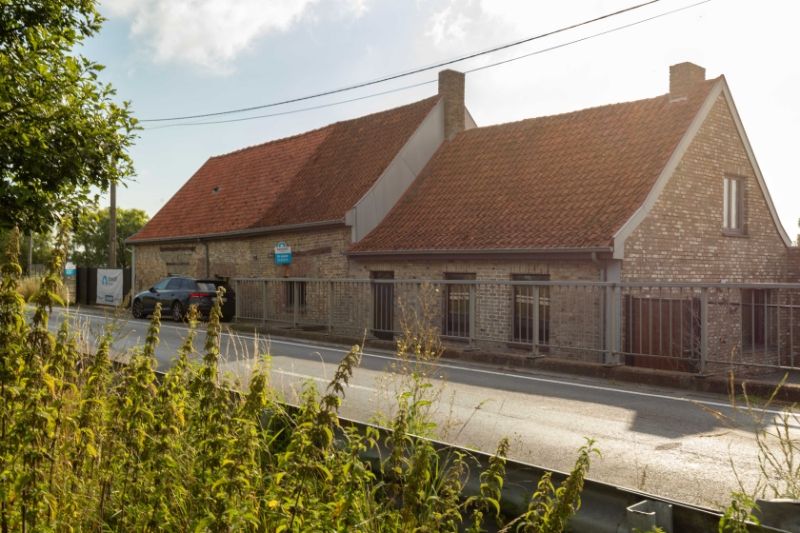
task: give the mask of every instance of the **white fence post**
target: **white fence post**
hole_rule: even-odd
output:
[[[532,349],[532,355],[539,355],[540,321],[540,288],[537,284],[532,287],[532,331],[531,335]]]
[[[234,279],[235,295],[236,295],[235,302],[235,319],[237,320],[241,317],[241,313],[242,297],[240,289],[240,284],[238,279]]]
[[[470,284],[469,287],[469,308],[468,306],[469,314],[468,326],[469,330],[469,343],[471,347],[473,347],[475,338],[476,316],[475,317],[476,309],[476,287],[474,284]]]
[[[621,294],[620,287],[615,283],[610,283],[604,287],[603,297],[604,301],[601,307],[601,324],[604,324],[603,343],[603,348],[604,364],[613,365],[620,364],[619,352],[620,348],[619,344],[621,336]]]
[[[296,328],[299,322],[299,309],[300,287],[299,282],[295,281],[291,281],[292,285],[293,303],[293,327]]]
[[[261,281],[262,305],[262,320],[266,326],[268,316],[268,312],[267,289],[267,283],[266,279]]]
[[[708,342],[708,326],[709,322],[708,317],[708,289],[704,287],[701,289],[700,310],[700,363],[699,374],[706,374],[709,345]]]
[[[332,335],[333,317],[334,309],[333,305],[334,289],[334,284],[333,280],[329,280],[327,284],[328,292],[328,322],[327,326],[328,334]]]

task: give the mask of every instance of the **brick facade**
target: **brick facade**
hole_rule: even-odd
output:
[[[672,176],[647,216],[626,241],[622,272],[622,281],[735,283],[789,282],[788,250],[777,229],[724,95],[720,95]],[[708,358],[717,361],[756,361],[760,363],[778,363],[777,341],[759,346],[747,346],[745,329],[753,326],[743,316],[742,298],[748,295],[737,289],[717,289],[708,292]],[[723,178],[736,177],[743,188],[742,209],[743,231],[739,234],[723,231]],[[700,296],[699,291],[684,291],[679,297],[692,299],[697,306]],[[720,364],[710,364],[708,369],[718,368]],[[782,346],[784,354],[788,349]]]
[[[724,97],[720,96],[673,175],[648,215],[626,241],[622,271],[623,281],[740,282],[781,282],[786,278],[786,247],[779,234],[768,208]],[[740,177],[744,188],[744,234],[740,236],[725,235],[722,230],[723,210],[723,178],[727,175]]]
[[[800,243],[797,245],[788,249],[787,254],[787,273],[788,281],[797,283],[800,282]]]
[[[508,281],[519,275],[541,274],[553,281],[600,281],[602,266],[589,260],[531,261],[434,259],[421,260],[374,261],[362,258],[349,264],[349,276],[358,279],[370,278],[372,272],[391,272],[396,280],[446,280],[449,274],[471,274],[480,284],[475,287],[475,331],[470,334],[479,340],[479,348],[503,351],[514,349],[531,352],[528,342],[513,343],[514,299],[512,286],[505,284],[493,284],[492,281]],[[600,359],[602,344],[600,323],[597,319],[600,313],[600,292],[569,287],[550,287],[548,298],[549,344],[551,354],[596,361]],[[416,287],[398,285],[395,296],[393,329],[399,330],[404,305],[412,304],[418,293]],[[445,285],[437,285],[439,302],[433,302],[435,315],[429,318],[444,331]]]
[[[245,278],[276,277],[343,278],[347,272],[347,260],[344,254],[350,240],[350,229],[345,227],[266,235],[244,238],[217,239],[208,241],[144,244],[136,245],[136,271],[134,292],[144,290],[168,274],[180,274],[198,277],[241,277]],[[276,243],[283,241],[293,248],[293,264],[286,266],[275,265],[273,251]],[[208,271],[206,271],[206,245],[208,249]]]

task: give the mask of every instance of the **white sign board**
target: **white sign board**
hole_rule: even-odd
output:
[[[123,269],[97,269],[97,296],[96,303],[103,305],[121,305],[123,296]]]

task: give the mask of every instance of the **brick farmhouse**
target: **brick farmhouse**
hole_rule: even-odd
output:
[[[689,62],[670,67],[669,92],[658,97],[478,128],[464,105],[464,75],[451,70],[440,72],[438,96],[209,159],[141,231],[127,241],[135,250],[134,290],[142,290],[169,273],[238,278],[447,280],[445,300],[455,301],[468,290],[453,281],[488,282],[472,290],[485,292],[477,327],[481,336],[519,343],[574,345],[575,324],[569,325],[575,304],[592,308],[609,305],[597,290],[579,301],[573,298],[559,306],[553,293],[558,287],[540,287],[535,291],[539,321],[546,312],[550,322],[537,324],[535,338],[517,323],[521,304],[530,306],[533,286],[491,285],[493,280],[643,283],[777,283],[800,280],[800,256],[781,225],[723,75],[707,81],[704,69]],[[661,315],[694,316],[694,301],[675,303],[659,292],[659,297],[629,294],[617,304],[640,313],[622,313],[628,331],[636,330],[636,321],[653,320],[653,301]],[[276,265],[273,248],[280,242],[290,245],[294,256],[290,265]],[[737,292],[740,316],[745,299],[764,303],[774,296],[766,291]],[[603,337],[606,323],[582,324],[582,336]],[[632,352],[637,339],[632,333],[618,342],[617,350]],[[303,287],[303,313],[313,313],[313,297]],[[397,317],[390,312],[382,329],[397,330]],[[283,292],[274,296],[277,307],[297,297]],[[443,333],[455,333],[460,324],[443,319]],[[708,335],[722,337],[725,325]],[[360,327],[376,327],[376,317]],[[650,314],[641,314],[643,300]]]

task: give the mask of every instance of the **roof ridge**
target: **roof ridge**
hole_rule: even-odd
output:
[[[655,96],[633,100],[596,105],[574,110],[561,112],[548,115],[543,115],[504,122],[477,127],[465,130],[459,133],[459,136],[473,132],[485,131],[489,129],[518,124],[533,122],[538,120],[565,117],[585,112],[611,108],[661,99],[669,97],[669,92]],[[724,77],[721,75],[717,77],[703,81],[702,85],[711,86]],[[685,102],[687,99],[681,99],[674,102]]]
[[[240,148],[227,152],[209,157],[207,161],[226,157],[254,149],[261,148],[267,145],[290,141],[302,137],[316,133],[322,132],[322,131],[339,125],[348,123],[386,113],[397,111],[407,107],[414,106],[438,97],[438,95],[434,95],[429,97],[419,100],[387,109],[381,110],[351,118],[338,121],[316,128],[291,135]]]

